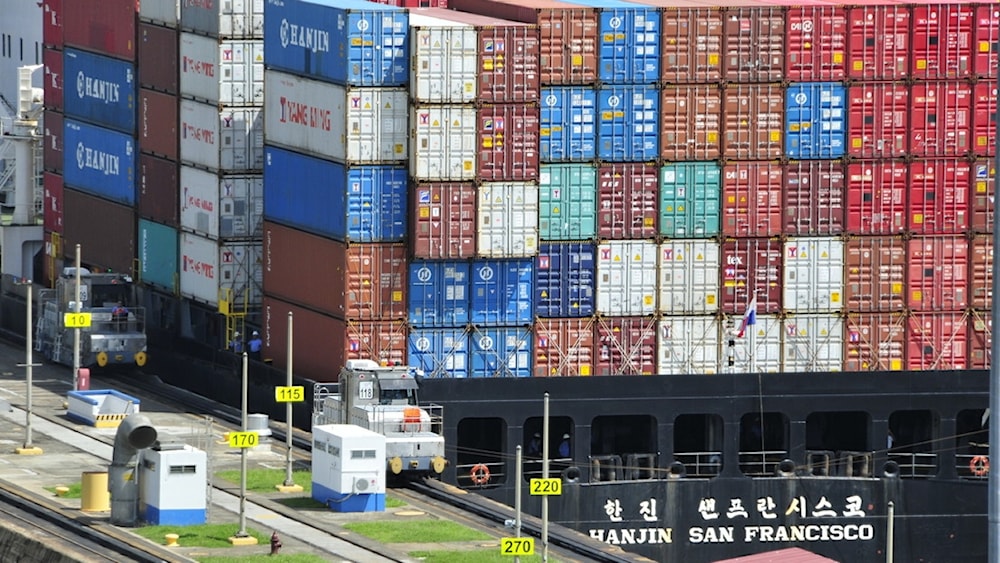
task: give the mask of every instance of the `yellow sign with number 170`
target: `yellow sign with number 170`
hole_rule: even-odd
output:
[[[501,539],[501,556],[526,556],[534,554],[534,542],[532,537],[526,537],[516,538],[509,537]]]
[[[248,431],[246,432],[230,432],[228,436],[228,445],[232,448],[247,448],[256,447],[259,443],[259,436],[257,431]]]
[[[281,403],[290,403],[303,402],[305,399],[303,386],[277,386],[275,389],[275,401]]]

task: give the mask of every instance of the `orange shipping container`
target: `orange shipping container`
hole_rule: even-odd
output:
[[[991,233],[993,228],[994,206],[994,196],[996,176],[995,158],[979,158],[972,163],[971,178],[971,230],[976,233]]]
[[[651,375],[656,373],[657,347],[657,332],[655,319],[648,317],[599,317],[596,321],[595,339],[596,375]]]
[[[725,87],[723,94],[723,127],[724,133],[722,149],[722,158],[729,160],[768,160],[781,158],[783,151],[782,133],[784,125],[784,87],[776,84],[731,84]]]
[[[724,77],[726,81],[747,83],[760,82],[774,82],[783,80],[786,54],[785,35],[785,9],[779,6],[741,6],[725,8],[725,16]]]
[[[909,317],[907,331],[907,370],[960,370],[967,369],[968,317],[965,312],[949,312],[915,313]]]
[[[765,237],[776,236],[782,234],[783,202],[783,168],[778,162],[738,162],[727,164],[723,169],[722,198],[722,233],[727,236],[746,237]]]
[[[899,313],[863,314],[848,314],[846,321],[845,334],[844,371],[898,371],[904,369],[905,351],[905,337],[906,317]]]
[[[660,52],[661,78],[664,83],[682,83],[689,82],[704,83],[719,82],[722,78],[722,65],[724,14],[719,7],[707,7],[694,0],[633,0],[633,3],[664,8],[661,12]]]
[[[908,259],[906,242],[899,237],[890,237],[853,237],[847,241],[845,251],[845,309],[850,312],[884,312],[901,311],[904,306],[904,291]]]
[[[538,319],[534,329],[535,344],[534,349],[534,377],[563,376],[589,376],[594,374],[594,318],[580,318]]]
[[[720,142],[722,91],[715,85],[665,85],[661,92],[660,124],[661,130],[661,155],[664,159],[672,161],[698,160],[705,161],[718,159],[720,154]]]
[[[972,238],[971,243],[970,261],[971,265],[970,286],[970,305],[973,309],[990,310],[992,302],[992,290],[993,246],[992,235],[977,235]]]
[[[969,258],[969,241],[963,236],[935,236],[933,237],[916,237],[908,241],[908,255],[907,306],[913,311],[944,311],[963,310],[968,306],[967,297]]]

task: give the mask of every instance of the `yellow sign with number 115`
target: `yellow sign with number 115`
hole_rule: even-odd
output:
[[[303,386],[279,386],[275,388],[275,401],[281,403],[290,403],[303,402],[305,399]]]

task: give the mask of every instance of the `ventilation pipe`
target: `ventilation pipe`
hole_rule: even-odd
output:
[[[112,462],[109,468],[108,488],[111,496],[111,524],[122,526],[135,526],[137,522],[139,489],[138,485],[136,457],[139,450],[150,447],[157,440],[157,432],[148,417],[137,413],[127,416],[118,427],[115,439]]]

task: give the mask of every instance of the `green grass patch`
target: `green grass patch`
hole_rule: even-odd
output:
[[[386,508],[397,508],[401,507],[406,506],[407,503],[401,500],[388,495],[387,495],[385,499],[385,504]]]
[[[514,558],[510,556],[504,556],[499,553],[499,546],[494,550],[481,549],[464,551],[417,551],[408,553],[411,557],[418,558],[427,563],[467,563],[471,561],[478,563],[511,563]],[[519,561],[526,563],[542,561],[541,555],[537,554],[530,556],[521,556]],[[555,561],[550,556],[549,561]]]
[[[69,492],[61,498],[77,499],[81,499],[82,484],[79,482],[68,485],[61,485],[69,488]],[[58,494],[56,492],[57,486],[52,486],[50,487],[43,487],[54,495]]]
[[[261,493],[277,493],[276,486],[284,483],[287,470],[283,469],[258,468],[247,470],[247,491]],[[307,495],[311,493],[311,471],[297,470],[292,473],[294,483],[304,488],[303,492]],[[226,480],[238,486],[240,482],[240,470],[228,470],[215,473],[216,477]]]
[[[236,557],[198,557],[199,563],[243,563],[247,562],[288,563],[325,563],[327,559],[311,554],[280,554],[272,556],[265,554],[259,555]],[[269,550],[268,545],[261,548]]]
[[[490,535],[449,521],[430,519],[402,521],[377,521],[355,522],[344,524],[344,528],[363,535],[382,543],[409,543],[413,542],[426,543],[473,541],[481,541],[493,539]]]
[[[143,537],[159,544],[165,544],[165,535],[171,533],[179,534],[178,545],[185,547],[204,547],[208,548],[231,547],[229,539],[239,531],[239,524],[204,524],[202,525],[178,526],[148,526],[135,529],[134,532]],[[270,539],[270,534],[264,534],[254,529],[247,527],[247,533],[258,540],[258,544],[268,546]]]

